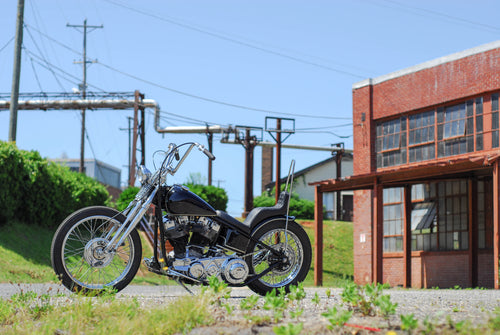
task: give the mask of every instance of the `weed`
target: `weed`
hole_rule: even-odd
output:
[[[353,311],[341,310],[337,309],[336,305],[332,308],[328,309],[328,311],[327,312],[320,314],[323,316],[332,324],[327,327],[331,330],[337,327],[342,327],[351,317],[353,313]]]
[[[273,311],[274,315],[274,321],[279,322],[284,316],[284,311],[287,306],[287,302],[285,298],[285,295],[281,293],[277,294],[275,289],[271,290],[273,291],[267,293],[264,298],[264,302],[263,309]]]
[[[402,330],[406,330],[410,335],[414,329],[415,330],[418,326],[418,319],[416,319],[413,313],[412,314],[404,315],[400,315],[401,323],[401,328]]]
[[[290,285],[290,291],[288,295],[288,299],[291,301],[296,301],[298,302],[302,300],[306,297],[306,293],[303,286],[303,283],[300,283],[296,286],[292,285],[291,287]]]
[[[328,299],[330,299],[332,295],[331,294],[331,290],[329,289],[328,288],[325,292],[326,295]]]
[[[318,294],[316,291],[315,294],[313,298],[311,300],[316,306],[320,303],[320,299]]]
[[[493,315],[491,315],[488,321],[488,327],[494,331],[500,331],[500,307],[496,307],[493,312]]]
[[[254,308],[257,304],[259,299],[259,296],[255,295],[251,295],[240,301],[240,308],[243,310],[250,310]]]
[[[277,335],[296,335],[300,334],[303,328],[303,323],[293,324],[294,323],[289,323],[286,325],[273,327],[273,332]]]
[[[298,319],[303,314],[304,310],[303,308],[298,308],[295,310],[291,310],[290,313],[290,317],[293,319]]]

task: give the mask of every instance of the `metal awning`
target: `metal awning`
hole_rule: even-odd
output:
[[[332,179],[309,183],[309,185],[315,186],[319,186],[321,192],[331,192],[347,190],[353,190],[372,189],[375,184],[380,184],[394,186],[431,180],[433,179],[457,177],[467,173],[491,170],[494,162],[500,158],[500,151],[496,150],[493,152],[487,153],[483,153],[479,155],[471,155],[467,157],[460,157],[456,158],[450,157],[431,162],[427,161],[419,164],[406,165],[401,167],[396,167],[367,174],[363,174],[346,177],[338,180]]]

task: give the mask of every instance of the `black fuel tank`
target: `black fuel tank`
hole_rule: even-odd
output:
[[[216,212],[214,208],[200,197],[181,185],[175,185],[170,188],[167,194],[165,201],[165,207],[170,214],[177,215],[207,216],[215,216]]]

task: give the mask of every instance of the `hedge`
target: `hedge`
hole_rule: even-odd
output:
[[[76,210],[87,206],[108,204],[109,194],[104,186],[88,176],[71,171],[68,167],[61,166],[42,158],[38,152],[20,150],[12,143],[0,141],[0,225],[15,220],[31,224],[36,224],[48,227],[57,227],[65,217]]]

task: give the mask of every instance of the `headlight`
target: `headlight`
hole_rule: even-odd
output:
[[[137,171],[137,173],[138,179],[141,184],[143,184],[147,183],[150,179],[152,174],[151,173],[144,165],[141,165]]]

